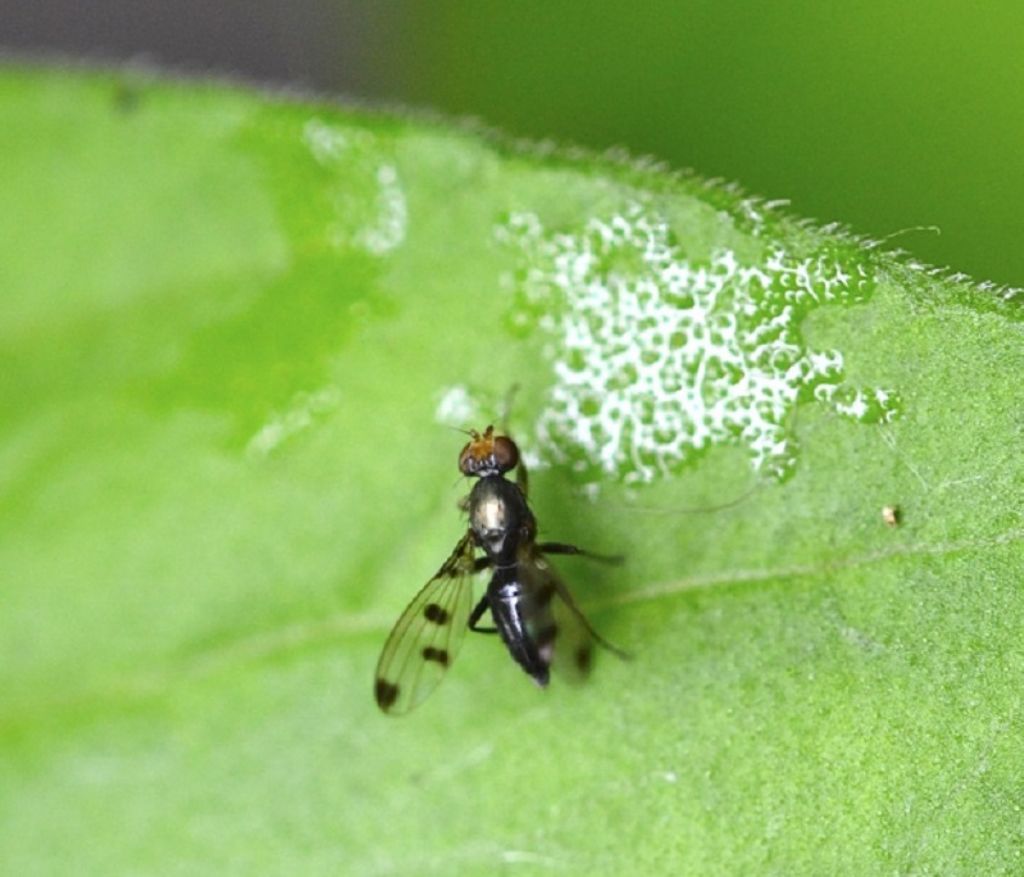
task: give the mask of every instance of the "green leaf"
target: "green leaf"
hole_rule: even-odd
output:
[[[742,193],[646,163],[511,144],[470,129],[195,82],[7,68],[0,80],[0,763],[0,871],[13,874],[482,874],[1019,873],[1022,844],[1022,512],[1022,298],[935,273],[835,230],[814,228]],[[628,555],[620,569],[568,558],[558,565],[600,632],[636,656],[626,663],[605,654],[588,685],[537,691],[492,638],[472,637],[432,699],[403,720],[382,717],[372,702],[373,665],[390,625],[462,534],[455,426],[479,428],[496,419],[513,384],[511,427],[531,461],[531,499],[545,537]],[[884,523],[883,507],[899,507],[898,526]]]

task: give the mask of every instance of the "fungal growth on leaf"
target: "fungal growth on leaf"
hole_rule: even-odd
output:
[[[515,251],[519,267],[511,279],[513,298],[510,320],[513,330],[525,334],[541,333],[554,378],[535,428],[540,458],[568,465],[584,483],[612,477],[628,483],[644,483],[681,468],[710,446],[731,442],[746,448],[753,468],[781,479],[791,472],[797,460],[790,422],[798,400],[819,400],[841,415],[863,422],[887,421],[898,411],[898,396],[886,388],[863,389],[845,385],[842,351],[811,349],[802,337],[801,322],[811,309],[828,304],[851,304],[866,300],[873,285],[859,261],[847,266],[830,254],[797,257],[770,243],[759,260],[742,259],[733,249],[718,248],[702,259],[690,259],[676,239],[665,216],[636,201],[617,215],[590,219],[583,227],[568,231],[547,230],[537,214],[515,213],[497,229],[498,240]]]

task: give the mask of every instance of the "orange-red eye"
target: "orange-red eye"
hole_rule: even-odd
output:
[[[509,438],[505,436],[499,436],[494,439],[493,456],[499,472],[506,472],[512,469],[518,464],[519,458],[519,453],[516,444]]]

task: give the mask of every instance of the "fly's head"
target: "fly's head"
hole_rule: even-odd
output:
[[[458,466],[463,475],[480,477],[503,474],[515,468],[519,461],[519,452],[515,443],[507,436],[495,435],[493,427],[489,425],[482,434],[474,430],[470,432],[471,439],[460,452]]]

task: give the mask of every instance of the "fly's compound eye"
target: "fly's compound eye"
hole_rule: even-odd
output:
[[[493,457],[497,470],[503,473],[515,468],[519,461],[519,453],[516,444],[509,438],[505,436],[499,436],[494,439]]]
[[[479,469],[478,462],[473,453],[473,442],[469,442],[461,451],[459,457],[458,466],[460,471],[463,475],[470,476],[474,474]]]

